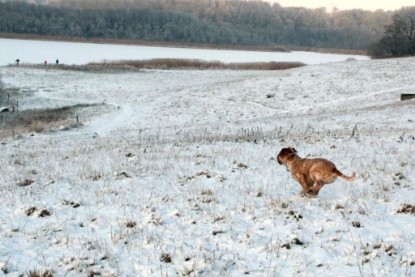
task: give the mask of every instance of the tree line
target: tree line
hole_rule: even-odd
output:
[[[368,53],[372,58],[381,58],[396,57],[411,56],[415,56],[415,7],[410,7],[406,8],[402,8],[393,15],[391,23],[385,26],[385,31],[383,37],[377,42],[370,46]]]
[[[0,2],[0,32],[26,34],[46,35],[50,36],[123,39],[228,45],[267,46],[273,45],[366,50],[381,39],[386,25],[392,20],[393,13],[381,10],[375,11],[354,10],[342,11],[335,10],[328,12],[324,9],[284,8],[279,5],[260,1],[224,0],[124,0],[117,1],[103,0],[86,0],[44,1],[38,0],[43,4],[31,4],[19,1]]]

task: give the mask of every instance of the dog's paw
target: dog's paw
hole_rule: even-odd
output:
[[[311,198],[315,198],[317,197],[314,193],[314,191],[310,190],[307,192],[302,191],[300,194],[301,197]]]

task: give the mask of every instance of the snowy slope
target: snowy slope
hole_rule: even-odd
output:
[[[242,276],[411,276],[415,276],[415,214],[400,212],[404,204],[415,205],[414,162],[415,131],[414,100],[400,102],[400,93],[415,92],[415,78],[412,71],[415,58],[389,60],[357,61],[310,66],[284,71],[142,71],[134,73],[91,73],[6,67],[0,68],[0,75],[5,86],[19,91],[19,110],[60,107],[77,103],[106,103],[101,115],[84,113],[79,116],[84,126],[73,130],[1,138],[0,177],[0,274],[15,276],[33,271],[50,270],[56,276],[76,276],[90,274],[105,276]],[[339,180],[323,189],[318,198],[299,197],[300,187],[274,158],[279,150],[288,145],[295,147],[301,156],[323,157],[332,160],[346,175],[356,171],[358,178],[352,183]],[[35,182],[24,186],[26,178]]]

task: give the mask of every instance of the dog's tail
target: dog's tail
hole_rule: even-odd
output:
[[[356,174],[357,173],[353,172],[352,176],[347,176],[345,175],[341,172],[335,168],[334,171],[337,176],[343,178],[345,180],[350,182],[355,180],[356,176]]]

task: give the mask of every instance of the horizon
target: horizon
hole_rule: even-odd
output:
[[[378,10],[393,11],[398,10],[405,7],[415,6],[415,0],[406,0],[384,1],[369,1],[351,0],[347,1],[331,0],[313,0],[309,1],[295,0],[267,0],[267,2],[280,4],[283,7],[293,7],[316,8],[320,8],[324,7],[329,12],[334,9],[343,10],[360,9],[374,11]]]

